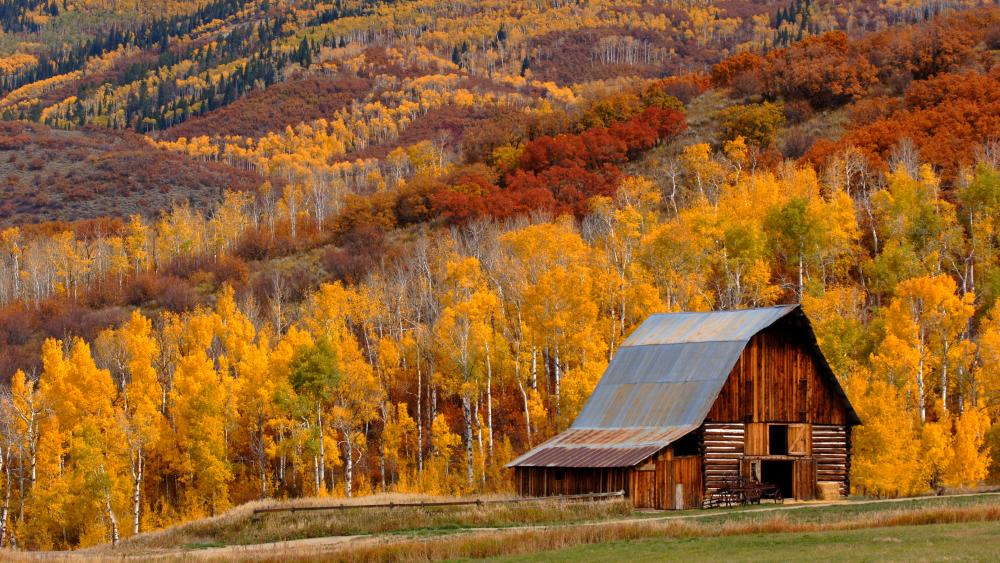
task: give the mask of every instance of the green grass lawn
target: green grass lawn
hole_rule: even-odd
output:
[[[626,561],[630,562],[674,560],[683,561],[820,561],[1000,561],[1000,522],[975,522],[971,523],[892,527],[840,532],[761,534],[739,536],[696,538],[659,538],[588,545],[561,550],[537,553],[527,557],[502,558],[501,561],[548,561],[557,562]]]

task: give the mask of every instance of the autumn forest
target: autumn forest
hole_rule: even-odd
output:
[[[832,368],[864,423],[853,430],[852,493],[881,498],[980,486],[1000,480],[1000,9],[992,2],[961,1],[389,0],[0,0],[0,545],[22,549],[71,549],[110,542],[206,516],[258,499],[358,496],[390,491],[461,495],[512,491],[508,461],[566,428],[578,414],[621,342],[651,313],[803,304]]]

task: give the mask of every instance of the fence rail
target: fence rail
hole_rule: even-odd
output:
[[[416,508],[455,506],[477,506],[554,501],[593,501],[614,498],[624,498],[624,491],[616,492],[567,495],[497,500],[483,500],[427,502],[367,504],[348,504],[276,507],[257,508],[253,510],[254,515],[268,513],[318,511],[331,510],[370,509],[386,508],[390,509],[411,507]]]

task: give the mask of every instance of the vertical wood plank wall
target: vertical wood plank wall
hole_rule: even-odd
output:
[[[768,454],[769,441],[768,430],[768,424],[761,422],[747,423],[745,436],[746,438],[744,454],[748,456],[764,456]]]
[[[794,334],[782,329],[768,329],[752,338],[736,363],[706,419],[710,422],[763,422],[810,423],[847,425],[846,409],[832,387],[820,374],[820,367],[809,346]]]
[[[619,468],[556,468],[516,467],[515,472],[515,487],[521,496],[546,496],[629,491],[628,473],[632,470]]]
[[[634,488],[633,505],[638,508],[673,509],[679,505],[676,495],[678,485],[682,486],[683,493],[682,506],[686,508],[702,506],[704,488],[701,456],[691,456],[673,457],[670,447],[655,458],[655,471],[645,471],[637,469],[633,473],[633,481],[637,484]]]
[[[629,495],[635,508],[657,508],[657,492],[656,481],[658,472],[654,465],[654,469],[633,469],[631,473]]]
[[[697,507],[701,507],[703,503],[704,484],[702,478],[702,459],[698,456],[686,456],[673,459],[671,463],[671,471],[669,489],[662,499],[662,508],[667,509],[677,508],[679,505],[676,496],[677,483],[683,485],[683,503],[679,506],[685,509]]]

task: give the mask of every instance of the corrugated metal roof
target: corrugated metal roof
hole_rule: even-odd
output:
[[[653,314],[623,342],[582,411],[569,430],[521,456],[508,466],[595,467],[622,467],[636,464],[701,425],[748,341],[756,334],[792,312],[802,310],[796,305],[755,309],[698,313]],[[830,372],[837,391],[844,394]],[[585,442],[578,441],[581,435],[591,437]],[[856,416],[848,402],[848,410],[856,421]]]
[[[695,313],[656,314],[648,318],[624,341],[606,370],[594,392],[573,424],[573,428],[665,427],[700,425],[704,419],[747,343],[753,336],[794,310],[798,306],[783,306],[757,309]]]
[[[679,344],[700,342],[747,341],[754,335],[796,309],[796,305],[781,306],[742,310],[656,314],[652,315],[626,339],[622,346],[633,346],[659,344]]]

